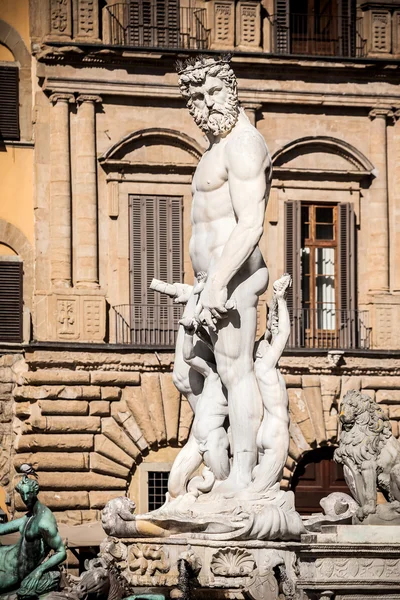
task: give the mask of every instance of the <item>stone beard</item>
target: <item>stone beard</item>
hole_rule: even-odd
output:
[[[179,80],[180,91],[187,102],[187,107],[197,126],[205,133],[211,133],[215,136],[222,135],[232,129],[237,122],[239,111],[239,104],[237,94],[237,88],[236,77],[228,63],[223,63],[210,66],[203,66],[181,74]],[[192,94],[195,87],[203,83],[207,77],[215,77],[220,79],[227,87],[227,97],[223,106],[214,107],[211,111],[205,106],[203,109],[197,108],[193,99]]]

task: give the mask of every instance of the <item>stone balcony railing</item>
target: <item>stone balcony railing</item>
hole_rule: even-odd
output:
[[[274,15],[274,2],[267,0],[202,0],[188,6],[185,0],[181,1],[179,11],[167,20],[156,14],[145,13],[134,8],[142,6],[138,0],[127,2],[109,2],[101,8],[99,1],[77,0],[44,0],[43,4],[48,4],[49,24],[44,36],[47,43],[58,42],[88,43],[127,47],[144,48],[237,51],[292,55],[329,56],[351,58],[373,57],[382,58],[398,58],[400,54],[400,8],[395,4],[376,7],[373,3],[360,4],[356,18],[283,13]]]
[[[369,349],[371,345],[371,329],[369,325],[369,311],[347,310],[340,310],[333,308],[322,307],[317,309],[300,308],[290,310],[291,326],[291,333],[287,345],[289,349],[325,349],[329,350],[338,349],[342,350],[351,349]],[[135,347],[149,347],[171,349],[175,347],[177,333],[182,312],[182,307],[175,305],[134,305],[126,304],[113,307],[114,319],[115,343],[120,344],[127,344]]]

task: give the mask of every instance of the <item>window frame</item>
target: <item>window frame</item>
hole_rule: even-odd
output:
[[[149,472],[170,472],[172,468],[173,463],[165,462],[151,462],[147,463],[141,463],[139,467],[139,510],[142,514],[149,511],[148,495],[149,489],[149,478],[148,476]]]
[[[316,341],[318,347],[324,346],[324,336],[327,341],[339,338],[339,273],[338,262],[339,258],[338,243],[339,238],[338,223],[338,207],[337,203],[315,202],[301,202],[300,210],[307,207],[309,211],[308,231],[309,237],[303,239],[303,233],[301,233],[301,240],[300,250],[301,252],[306,248],[310,248],[309,261],[309,298],[308,307],[304,306],[303,291],[304,274],[302,268],[300,281],[301,291],[301,305],[303,310],[309,310],[309,330],[305,329],[305,345],[309,347],[314,347]],[[316,251],[320,248],[334,248],[334,292],[335,302],[334,306],[335,316],[335,329],[326,329],[318,328],[317,321],[319,304],[316,297],[317,277],[315,266],[316,264]],[[318,208],[333,208],[333,230],[334,234],[332,240],[319,240],[316,236],[316,232],[317,224],[324,224],[317,221],[316,214]],[[303,226],[302,213],[300,219],[301,232]]]

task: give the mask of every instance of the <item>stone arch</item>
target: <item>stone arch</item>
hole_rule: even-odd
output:
[[[187,135],[176,130],[165,128],[149,128],[139,130],[131,133],[121,139],[107,150],[103,155],[99,157],[99,161],[105,168],[116,167],[120,162],[125,168],[129,165],[129,161],[125,159],[128,155],[145,146],[169,146],[177,148],[187,156],[187,160],[188,166],[193,165],[195,166],[202,155],[204,150],[197,141]]]
[[[23,292],[25,307],[32,311],[34,280],[34,275],[33,270],[34,266],[33,255],[33,250],[31,244],[21,230],[12,224],[0,218],[0,242],[8,246],[17,253],[18,256],[22,259],[24,267]]]
[[[322,153],[339,156],[348,164],[348,171],[368,175],[375,175],[374,166],[366,156],[359,150],[349,143],[339,139],[328,136],[306,136],[308,137],[299,138],[288,143],[274,153],[272,161],[275,168],[283,168],[289,163],[301,156],[307,154]]]
[[[5,21],[0,18],[0,43],[7,47],[13,55],[15,60],[18,64],[19,68],[19,76],[20,80],[19,85],[20,109],[20,126],[21,140],[32,140],[32,124],[31,120],[32,100],[31,62],[31,56],[26,46],[24,41],[16,29],[14,28]]]

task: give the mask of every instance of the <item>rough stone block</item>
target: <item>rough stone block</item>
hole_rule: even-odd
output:
[[[85,371],[74,371],[66,369],[45,369],[41,370],[27,372],[24,377],[27,383],[33,385],[52,384],[56,385],[65,384],[89,385],[90,381],[90,373]]]
[[[52,492],[41,491],[39,494],[39,500],[48,507],[53,510],[78,509],[87,509],[90,507],[89,498],[89,493],[85,491],[66,492],[62,491]],[[22,511],[26,508],[18,494],[15,494],[15,505],[17,509]]]
[[[116,386],[135,385],[140,385],[140,372],[108,371],[93,371],[90,373],[91,377],[91,383],[94,384],[109,386],[116,385]]]
[[[302,388],[292,388],[288,390],[289,406],[295,422],[299,423],[309,418],[310,416],[308,411],[308,407],[305,399],[304,392]]]
[[[90,402],[90,403],[89,407],[90,415],[97,416],[109,416],[110,414],[110,404],[108,401],[102,400],[97,400]]]
[[[89,472],[42,472],[40,478],[40,485],[43,490],[90,490],[98,489],[102,490],[107,489],[121,489],[125,490],[126,486],[126,480],[97,473]]]
[[[386,404],[400,404],[400,390],[380,390],[376,392],[376,402],[380,403],[382,402]]]
[[[89,405],[87,401],[73,400],[39,400],[38,403],[40,407],[41,411],[43,415],[87,415],[88,411]]]
[[[102,400],[114,401],[118,401],[121,395],[121,389],[117,387],[110,387],[106,386],[101,388],[101,396]]]
[[[40,471],[53,471],[56,469],[59,471],[85,470],[89,469],[89,454],[80,452],[68,453],[70,452],[57,452],[57,454],[50,452],[33,452],[35,453],[16,454],[13,461],[16,469],[18,469],[21,464],[26,463],[31,464],[36,469]]]
[[[331,396],[336,397],[340,394],[341,378],[338,376],[320,376],[321,394],[324,396]]]
[[[77,451],[82,450],[92,450],[93,446],[93,435],[89,434],[65,434],[61,435],[53,434],[35,434],[33,435],[23,435],[16,439],[16,450],[19,452],[23,452],[40,450],[51,451],[64,451],[73,450]]]
[[[66,386],[22,386],[14,389],[14,397],[17,401],[21,400],[56,399],[68,399],[72,400],[83,399],[100,399],[100,386]]]
[[[99,511],[88,509],[90,510],[65,510],[61,512],[54,512],[55,519],[59,525],[66,524],[73,526],[76,525],[80,525],[86,523],[92,523],[97,521],[100,519],[100,515]],[[62,527],[60,533],[62,536]]]
[[[346,376],[342,376],[341,389],[340,395],[341,399],[342,399],[347,392],[351,390],[355,390],[359,391],[361,390],[361,377]],[[362,387],[365,387],[364,384]]]
[[[126,403],[124,402],[117,402],[113,403],[111,413],[116,422],[120,424],[128,435],[135,443],[141,451],[147,449],[148,445],[139,427],[131,413],[128,411]]]
[[[11,399],[12,395],[12,392],[14,385],[13,383],[4,383],[0,384],[0,399],[4,399],[6,400]]]
[[[147,373],[142,375],[141,387],[143,396],[148,407],[148,411],[151,416],[151,420],[156,437],[159,444],[163,444],[167,442],[163,403],[162,399],[159,374],[157,373]]]
[[[367,389],[383,390],[384,389],[388,390],[391,389],[400,389],[400,376],[387,377],[375,376],[367,376],[362,378],[362,388]]]
[[[167,441],[170,443],[176,442],[178,438],[179,421],[180,394],[172,380],[172,373],[160,373],[160,381],[166,430]]]
[[[101,428],[103,434],[116,444],[134,459],[136,459],[140,454],[138,447],[134,443],[128,436],[121,428],[112,417],[108,418],[103,418]]]
[[[46,431],[63,433],[78,432],[86,433],[85,432],[95,433],[100,431],[100,417],[86,416],[88,417],[77,417],[72,416],[68,417],[46,417],[45,420],[46,424],[45,429]]]
[[[318,376],[310,375],[303,375],[302,378],[302,386],[303,388],[310,387],[320,387],[320,380]]]
[[[126,495],[119,490],[108,490],[106,491],[95,491],[89,492],[89,496],[90,506],[93,509],[97,509],[102,510],[109,500],[115,498]]]
[[[132,388],[127,387],[122,392],[122,399],[125,401],[128,408],[143,434],[149,446],[156,444],[157,440],[148,410],[147,404],[143,395],[142,387]]]
[[[123,465],[129,469],[129,470],[133,468],[134,462],[131,456],[126,453],[116,444],[108,438],[101,434],[95,436],[94,444],[94,448],[96,452],[116,462]]]
[[[391,426],[394,437],[398,438],[399,436],[399,422],[397,421],[391,421]]]
[[[123,478],[128,478],[130,470],[114,461],[99,454],[95,453],[90,453],[90,469],[95,472],[100,473],[107,475],[117,476]]]
[[[390,419],[400,419],[400,405],[398,406],[390,405],[389,407],[385,407],[385,406],[381,404],[381,408],[384,410],[385,408],[388,409]]]
[[[31,404],[28,402],[17,402],[19,403],[15,403],[15,413],[17,417],[21,418],[25,417],[29,417],[31,413]]]
[[[302,379],[301,376],[286,374],[285,373],[284,378],[287,387],[301,387],[302,383]]]

